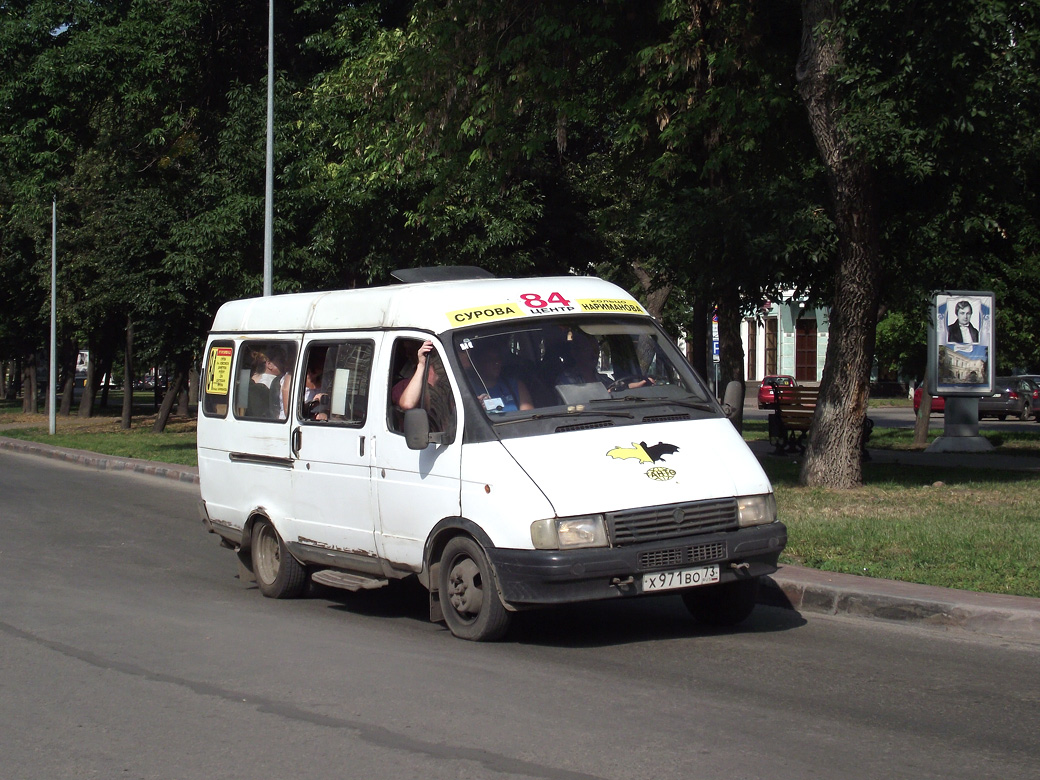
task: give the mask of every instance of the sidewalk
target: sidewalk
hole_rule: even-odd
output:
[[[996,594],[987,594],[821,571],[785,565],[765,581],[758,601],[763,604],[801,611],[912,623],[941,630],[960,630],[1031,643],[1040,643],[1040,599]],[[197,468],[103,455],[86,451],[57,447],[0,436],[0,449],[47,457],[100,470],[127,471],[195,484],[199,481]],[[1040,471],[1040,458],[978,454],[959,455],[871,450],[872,462],[892,462],[910,465],[935,465]],[[749,443],[758,458],[775,457],[768,442]]]
[[[932,453],[920,451],[868,449],[870,463],[888,463],[945,468],[997,469],[1007,471],[1024,471],[1040,473],[1040,457],[1023,455],[1019,456],[984,452],[980,453]],[[797,454],[776,455],[774,448],[766,439],[748,442],[749,447],[759,459],[768,458],[799,460],[801,456]]]

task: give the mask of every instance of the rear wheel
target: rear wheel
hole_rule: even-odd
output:
[[[307,584],[307,571],[288,551],[273,525],[268,520],[258,520],[253,528],[251,550],[254,574],[258,588],[264,596],[272,598],[296,598],[302,594]]]
[[[1020,421],[1029,421],[1033,419],[1033,413],[1030,405],[1028,403],[1023,406],[1023,410],[1019,416]]]
[[[441,556],[438,587],[442,612],[449,628],[456,637],[473,641],[493,641],[502,637],[508,628],[512,615],[506,610],[499,597],[490,564],[480,545],[470,537],[456,536],[449,541]]]
[[[684,604],[697,621],[706,625],[722,627],[734,626],[744,621],[751,613],[756,605],[759,581],[757,577],[756,578],[688,589],[681,593]]]

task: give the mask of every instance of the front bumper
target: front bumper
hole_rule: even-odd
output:
[[[716,563],[720,564],[720,583],[772,574],[776,571],[779,555],[786,545],[787,529],[782,522],[725,532],[697,535],[619,547],[570,550],[526,550],[491,548],[486,550],[495,571],[503,598],[509,605],[522,606],[549,605],[643,595],[641,584],[644,573],[676,570]]]

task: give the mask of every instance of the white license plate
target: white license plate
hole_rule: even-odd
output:
[[[709,566],[649,574],[644,574],[642,578],[642,588],[644,592],[668,590],[715,583],[719,583],[719,568],[717,563]]]

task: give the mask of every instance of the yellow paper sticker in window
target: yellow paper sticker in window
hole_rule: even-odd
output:
[[[448,312],[447,315],[452,324],[457,327],[467,325],[524,316],[525,314],[516,303],[504,303]]]
[[[232,368],[233,347],[211,347],[207,371],[206,394],[227,396],[230,391],[230,380]]]
[[[583,312],[644,314],[644,309],[637,303],[631,300],[617,299],[584,299],[577,301]]]

